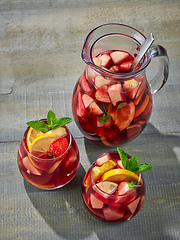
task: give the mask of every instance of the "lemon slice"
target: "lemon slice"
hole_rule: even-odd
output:
[[[104,192],[108,194],[112,194],[117,188],[118,184],[114,183],[115,182],[106,181],[104,182],[100,182],[95,185]]]
[[[53,134],[46,134],[48,135],[42,134],[44,135],[40,135],[40,136],[35,138],[29,148],[29,151],[32,155],[37,156],[43,155],[44,153],[49,152],[49,150],[50,144],[59,138],[59,135]]]
[[[130,171],[126,169],[112,169],[112,170],[105,172],[102,177],[102,181],[107,181],[116,183],[120,183],[122,181],[127,181],[131,182],[132,181],[136,181],[136,183],[139,179],[139,176],[133,172]]]
[[[35,138],[36,138],[44,134],[44,133],[38,130],[36,130],[31,127],[29,127],[29,128],[26,139],[27,143],[26,141],[28,149],[30,148],[30,146]]]

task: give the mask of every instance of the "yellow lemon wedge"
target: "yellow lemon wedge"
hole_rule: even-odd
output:
[[[93,171],[93,176],[95,183],[97,180],[98,179],[103,175],[103,174],[111,169],[112,169],[118,164],[112,160],[109,160],[109,161],[105,163],[101,166],[100,167],[96,166],[94,167],[92,173]]]
[[[105,172],[102,177],[102,181],[107,181],[116,183],[120,183],[122,181],[127,181],[131,182],[132,181],[136,181],[136,183],[139,179],[139,176],[133,172],[126,169],[112,169],[112,170]]]
[[[36,130],[31,127],[30,126],[27,134],[26,141],[28,149],[30,148],[30,146],[35,138],[36,138],[44,134],[44,133],[38,130]]]

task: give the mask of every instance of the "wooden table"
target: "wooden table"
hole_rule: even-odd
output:
[[[42,0],[31,1],[27,0],[0,0],[0,107],[0,197],[0,239],[39,239],[51,239],[114,240],[118,239],[145,240],[180,240],[180,49],[180,0],[158,0],[147,1],[126,0],[122,1],[112,0],[76,0]],[[170,72],[168,81],[161,91],[153,96],[154,104],[152,115],[146,128],[140,136],[122,148],[130,154],[138,154],[140,159],[153,164],[154,168],[143,175],[146,185],[146,197],[144,205],[139,214],[129,221],[124,223],[112,224],[101,222],[92,217],[84,207],[81,196],[81,183],[84,175],[94,159],[109,149],[97,146],[85,139],[74,123],[68,125],[79,147],[81,163],[77,175],[69,184],[60,190],[52,191],[43,191],[32,186],[23,179],[17,167],[17,150],[28,120],[45,118],[47,112],[50,108],[59,116],[72,116],[71,105],[72,92],[76,82],[84,69],[85,65],[80,56],[82,47],[87,34],[98,25],[110,22],[124,23],[137,28],[147,36],[151,31],[155,37],[155,44],[163,45],[167,50],[170,61]]]

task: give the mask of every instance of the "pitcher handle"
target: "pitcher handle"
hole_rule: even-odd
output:
[[[160,65],[159,71],[158,72],[154,78],[149,82],[151,89],[152,94],[154,94],[158,92],[164,85],[166,82],[168,78],[169,72],[169,60],[166,49],[160,45],[152,45],[151,49],[152,53],[151,51],[152,58],[159,57]]]

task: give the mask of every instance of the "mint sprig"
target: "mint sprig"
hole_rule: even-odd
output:
[[[135,181],[130,182],[128,181],[127,180],[128,187],[131,188],[137,187],[141,187],[141,185],[137,185]]]
[[[145,163],[140,163],[139,165],[138,161],[139,163],[139,157],[136,155],[132,156],[129,160],[127,154],[120,148],[118,146],[117,150],[118,152],[123,165],[124,169],[126,169],[135,173],[139,173],[149,170],[153,167],[151,164]]]
[[[55,113],[51,110],[49,110],[47,114],[47,124],[44,122],[39,120],[31,121],[27,122],[26,124],[36,130],[43,131],[41,132],[46,132],[52,129],[55,129],[62,126],[66,125],[71,122],[73,121],[73,119],[68,117],[56,118]]]

